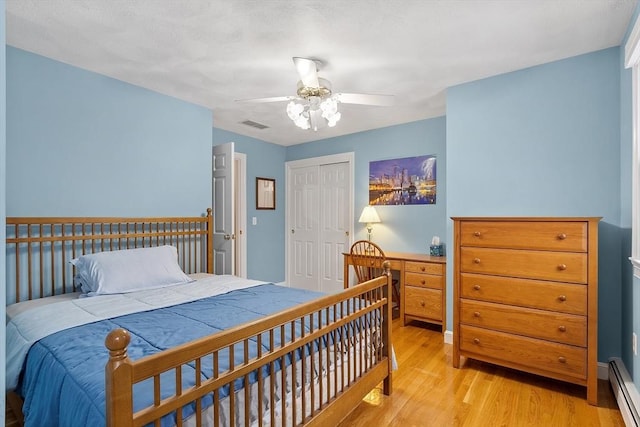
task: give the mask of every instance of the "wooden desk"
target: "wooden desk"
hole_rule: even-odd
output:
[[[400,307],[400,316],[403,320],[403,326],[412,320],[417,320],[441,325],[444,334],[446,318],[445,312],[446,302],[446,257],[436,257],[424,254],[385,251],[385,257],[391,264],[391,269],[399,271]],[[349,288],[349,267],[352,263],[350,253],[344,253],[344,287]]]

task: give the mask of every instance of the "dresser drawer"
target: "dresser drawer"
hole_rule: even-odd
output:
[[[576,283],[587,283],[587,253],[538,251],[501,249],[466,247],[460,248],[461,258],[460,271],[467,273],[495,274],[501,276],[518,277]]]
[[[405,303],[405,314],[420,317],[438,320],[442,320],[442,292],[440,291],[426,288],[420,288],[409,286],[405,286],[404,305]]]
[[[407,272],[405,274],[405,280],[404,282],[405,286],[410,286],[423,287],[435,289],[443,289],[444,280],[444,276],[438,275],[423,274]]]
[[[436,263],[405,261],[405,272],[425,273],[435,275],[444,275],[445,268],[444,264]]]
[[[554,282],[466,273],[461,273],[460,278],[460,297],[469,299],[480,300],[561,312],[580,315],[587,315],[587,286],[580,284],[558,283]]]
[[[522,368],[528,368],[533,372],[545,371],[585,380],[587,374],[586,367],[587,350],[583,348],[500,332],[464,325],[460,325],[460,347],[461,351],[480,358],[484,357],[506,362],[512,365],[518,365]]]
[[[585,347],[587,343],[586,328],[586,317],[542,310],[525,308],[493,303],[460,299],[460,322],[464,324],[541,339],[550,340],[566,344]]]
[[[567,251],[586,252],[588,238],[587,227],[588,223],[578,221],[570,222],[506,221],[465,221],[460,224],[460,246],[471,246],[532,249],[560,251]]]

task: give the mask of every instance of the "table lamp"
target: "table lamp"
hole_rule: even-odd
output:
[[[369,205],[364,208],[359,219],[359,223],[367,223],[368,240],[371,241],[372,225],[374,223],[381,223],[380,219],[374,207]]]

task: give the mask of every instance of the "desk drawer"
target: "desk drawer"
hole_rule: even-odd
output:
[[[516,277],[576,283],[587,283],[587,253],[537,251],[501,249],[466,247],[462,247],[460,251],[461,255],[461,271],[471,273],[494,274],[502,276]]]
[[[405,303],[405,314],[429,319],[442,320],[442,292],[440,291],[426,288],[420,288],[409,286],[405,286],[404,305]]]
[[[511,306],[507,305],[460,299],[460,322],[464,324],[547,340],[578,346],[586,347],[587,341],[586,331],[587,333],[586,317],[555,312]]]
[[[461,246],[499,247],[503,248],[587,252],[587,222],[575,221],[550,222],[528,221],[465,221],[460,224]]]
[[[436,275],[444,275],[444,264],[436,263],[421,262],[405,261],[405,272],[410,272],[431,274]]]
[[[405,275],[405,286],[410,286],[423,287],[442,290],[443,289],[444,281],[444,276],[438,275],[420,274],[416,273],[406,272]]]

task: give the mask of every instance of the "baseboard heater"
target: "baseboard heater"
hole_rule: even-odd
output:
[[[640,397],[634,384],[621,359],[619,358],[611,358],[609,361],[609,379],[613,392],[615,396],[624,421],[627,427],[640,427],[640,418],[638,411],[640,408]]]

